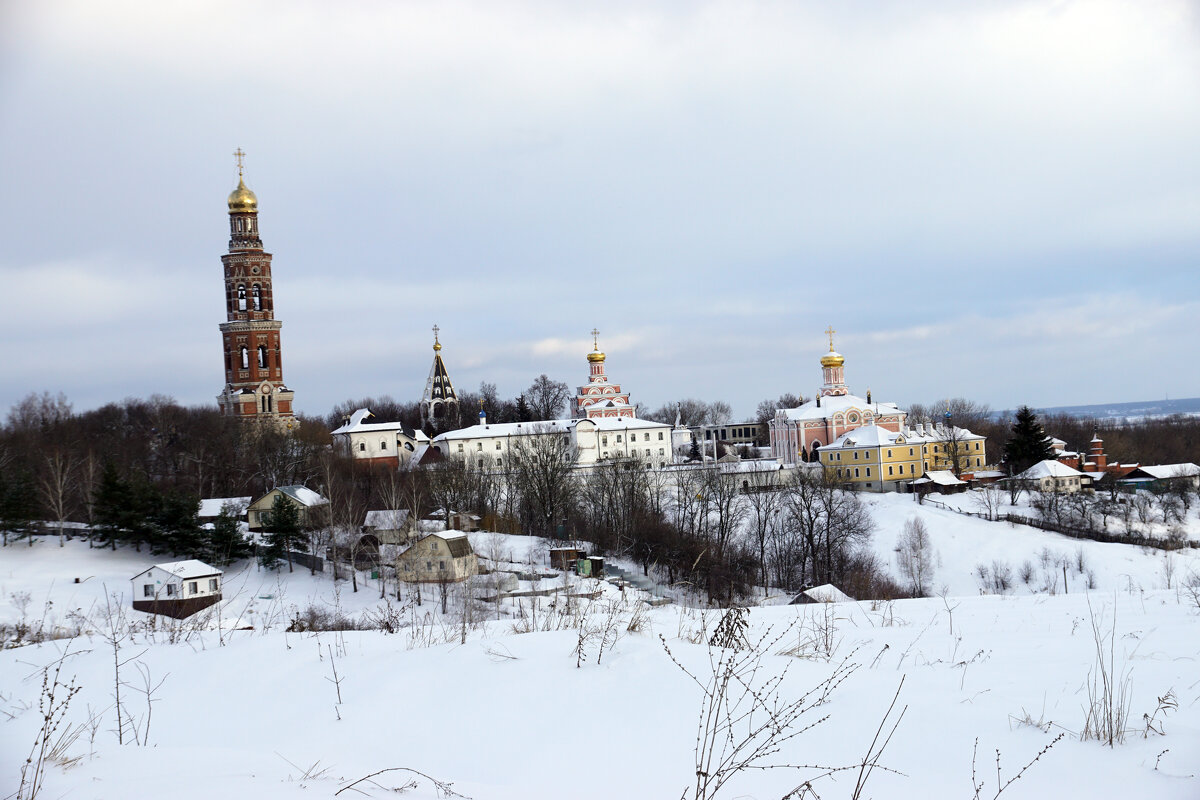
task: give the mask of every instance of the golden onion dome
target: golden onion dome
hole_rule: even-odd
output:
[[[844,358],[842,355],[831,349],[826,355],[821,358],[820,362],[823,367],[840,367],[844,365]]]
[[[442,346],[435,338],[435,344],[433,345],[433,349],[435,352],[439,352],[442,350]]]
[[[246,187],[243,179],[239,175],[239,183],[237,188],[229,195],[228,202],[228,206],[230,213],[257,213],[257,199],[254,193]]]
[[[591,363],[604,363],[606,356],[604,353],[597,350],[592,352],[587,355],[587,360]]]

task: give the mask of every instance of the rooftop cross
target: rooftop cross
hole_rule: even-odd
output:
[[[593,328],[591,332],[593,336],[594,342],[594,350],[598,350],[598,336],[599,332],[597,328]]]
[[[245,154],[240,147],[232,154],[236,157],[239,177],[240,179],[243,174],[243,159]]]
[[[830,344],[830,349],[831,353],[834,349],[833,344],[833,336],[836,332],[831,326],[824,332],[828,335]]]
[[[432,329],[432,330],[435,334],[435,343],[439,342],[438,341],[438,335],[440,330],[439,326],[435,324]]]

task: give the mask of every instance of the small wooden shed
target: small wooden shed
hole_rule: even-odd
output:
[[[549,549],[550,566],[555,569],[566,571],[575,569],[575,564],[578,559],[587,557],[586,552],[576,547],[559,547]]]

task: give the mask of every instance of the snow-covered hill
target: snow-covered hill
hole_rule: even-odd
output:
[[[125,741],[117,744],[112,648],[101,632],[104,590],[128,593],[128,578],[152,560],[143,554],[45,542],[0,550],[0,622],[46,618],[59,627],[81,626],[83,635],[0,652],[0,781],[13,792],[38,731],[43,669],[59,662],[80,688],[62,718],[78,735],[46,773],[43,797],[125,798],[157,793],[175,798],[329,796],[374,771],[405,767],[453,784],[452,790],[473,798],[676,797],[694,782],[697,721],[715,653],[706,644],[722,612],[638,605],[637,593],[593,582],[571,585],[571,595],[602,591],[599,598],[553,596],[482,606],[464,618],[455,596],[445,617],[429,596],[421,608],[391,600],[398,631],[285,632],[289,618],[309,606],[337,608],[356,619],[379,605],[378,586],[368,578],[358,592],[306,571],[266,573],[248,565],[227,574],[223,630],[141,629],[121,643]],[[1066,736],[1000,795],[1005,798],[1198,797],[1200,789],[1200,606],[1179,580],[1197,566],[1195,553],[1177,553],[1171,590],[1166,588],[1161,554],[1121,545],[1104,545],[978,520],[885,494],[867,497],[877,524],[875,547],[888,559],[905,519],[920,514],[941,560],[933,581],[947,596],[918,600],[756,608],[749,613],[748,640],[788,631],[763,651],[755,686],[785,671],[778,697],[791,702],[841,668],[851,671],[825,702],[797,721],[800,727],[826,717],[819,726],[784,743],[767,763],[842,766],[860,762],[903,679],[892,721],[907,708],[879,763],[864,798],[972,797],[972,757],[983,797],[995,796],[998,751],[1003,784],[1061,733]],[[1112,748],[1081,739],[1098,655],[1093,625],[1112,654],[1108,667],[1128,696],[1127,741]],[[1050,594],[1019,581],[1009,596],[979,596],[977,563],[1039,561],[1043,549],[1068,556],[1068,592]],[[736,773],[719,796],[777,798],[823,770],[794,767]],[[437,787],[415,773],[390,770],[339,795],[395,796],[391,789],[416,781],[406,797],[436,798]],[[531,539],[478,534],[475,549],[517,563],[543,563],[545,545]],[[850,797],[857,770],[837,774],[814,785],[822,798]],[[144,675],[160,686],[146,703]],[[1085,592],[1089,571],[1097,588]],[[1078,552],[1087,568],[1074,570]]]

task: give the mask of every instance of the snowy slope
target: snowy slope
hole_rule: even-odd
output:
[[[83,687],[68,709],[67,724],[82,725],[95,714],[95,732],[85,728],[68,752],[79,759],[70,769],[50,766],[44,797],[124,798],[152,791],[176,798],[329,796],[376,769],[405,766],[454,783],[454,789],[472,798],[677,797],[691,782],[700,690],[666,655],[659,634],[682,664],[703,680],[710,663],[706,640],[717,613],[669,606],[648,611],[648,627],[624,634],[598,661],[598,633],[587,637],[583,667],[576,668],[579,622],[600,629],[619,593],[608,585],[597,602],[574,598],[572,616],[551,617],[552,596],[485,606],[463,630],[460,596],[452,596],[445,617],[429,592],[419,610],[407,599],[395,606],[399,632],[285,633],[288,619],[313,604],[357,617],[379,605],[377,583],[365,580],[358,591],[302,569],[275,574],[245,564],[227,572],[222,631],[140,630],[122,648],[127,712],[143,738],[147,716],[138,664],[157,682],[147,747],[116,743],[112,651],[95,631],[106,588],[129,597],[128,577],[156,559],[126,550],[90,550],[80,541],[0,550],[0,623],[20,619],[19,594],[28,593],[25,617],[71,628],[70,611],[90,617],[85,636],[0,651],[0,785],[14,787],[37,731],[42,669],[70,650],[64,671]],[[768,628],[795,628],[765,653],[760,681],[788,669],[781,694],[794,699],[843,664],[857,669],[807,721],[829,714],[820,727],[785,744],[774,763],[848,765],[860,759],[902,678],[903,721],[880,763],[904,774],[876,771],[865,796],[888,798],[971,797],[971,754],[978,738],[977,770],[993,797],[997,748],[1006,781],[1059,733],[1068,735],[1001,796],[1073,798],[1124,797],[1196,798],[1200,790],[1200,608],[1178,579],[1197,568],[1196,553],[1176,553],[1173,589],[1166,590],[1162,554],[1126,546],[1079,542],[1052,534],[974,519],[892,495],[865,495],[877,525],[873,546],[888,561],[905,520],[920,514],[940,558],[933,585],[947,588],[946,599],[754,609],[750,614],[751,638]],[[1095,656],[1092,616],[1103,633],[1113,631],[1115,670],[1128,681],[1131,736],[1112,750],[1079,738]],[[1036,561],[1041,572],[1042,550],[1068,557],[1068,594],[1018,582],[1010,596],[979,596],[977,563]],[[796,768],[741,773],[721,793],[726,797],[780,797],[815,772]],[[544,565],[546,544],[535,539],[472,533],[476,551],[514,565]],[[817,785],[822,797],[849,797],[854,780],[846,773]],[[1170,691],[1179,708],[1154,718],[1163,735],[1147,731],[1143,720]],[[382,798],[413,776],[389,771],[368,794]],[[624,631],[638,593],[630,590],[612,629]],[[421,781],[405,797],[436,797],[431,784]],[[1088,571],[1098,588],[1085,594]],[[547,625],[566,629],[516,633]],[[1080,551],[1087,568],[1074,568]]]
[[[677,796],[690,781],[699,690],[667,657],[655,634],[662,634],[685,666],[703,676],[708,649],[685,639],[701,622],[696,613],[667,606],[652,613],[652,632],[627,633],[601,661],[575,668],[576,634],[570,630],[516,635],[503,624],[472,633],[468,641],[407,650],[404,637],[362,632],[311,634],[239,632],[220,647],[212,633],[181,644],[138,642],[127,650],[165,681],[154,706],[149,748],[115,744],[109,710],[92,746],[84,735],[73,751],[83,759],[72,770],[51,769],[46,795],[122,798],[149,793],[177,798],[330,796],[349,781],[385,767],[408,766],[455,784],[455,789],[474,798]],[[830,715],[821,727],[784,745],[779,762],[848,764],[864,751],[901,678],[907,711],[882,763],[905,774],[875,773],[869,796],[895,798],[969,796],[972,748],[978,736],[980,773],[992,780],[996,748],[1009,777],[1060,731],[1081,729],[1088,669],[1094,658],[1085,596],[1052,597],[973,597],[943,605],[942,600],[835,606],[832,660],[765,655],[767,673],[790,667],[783,694],[790,698],[818,682],[843,658],[862,665],[814,715]],[[1004,796],[1074,798],[1119,797],[1196,798],[1200,752],[1200,691],[1196,678],[1198,612],[1171,592],[1096,595],[1090,599],[1108,625],[1116,612],[1118,663],[1129,665],[1133,736],[1114,750],[1069,736]],[[3,710],[14,717],[0,725],[0,773],[11,787],[37,724],[38,667],[56,659],[64,642],[0,653]],[[112,658],[98,638],[74,641],[68,670],[84,689],[70,707],[76,721],[111,704]],[[790,769],[742,774],[727,788],[726,797],[779,797],[813,771]],[[800,641],[824,627],[823,606],[758,609],[751,614],[752,630],[799,620],[802,630],[779,645]],[[1168,689],[1176,693],[1180,708],[1165,719],[1164,735],[1142,739],[1140,719]],[[852,780],[825,784],[822,797],[847,797]],[[1027,714],[1050,725],[1049,733],[1015,722]],[[126,690],[134,715],[144,720],[144,699]],[[341,705],[332,682],[331,651],[341,680]],[[322,777],[300,780],[313,764]],[[408,796],[434,797],[428,786]]]

